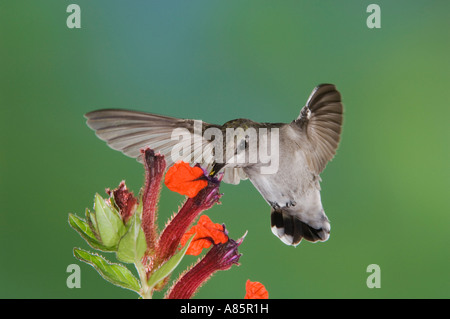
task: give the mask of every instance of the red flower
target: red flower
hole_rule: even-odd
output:
[[[268,292],[264,286],[264,285],[259,282],[253,282],[249,280],[247,280],[246,285],[246,294],[244,298],[245,299],[268,299]]]
[[[169,168],[165,176],[165,184],[169,189],[182,195],[186,195],[190,198],[194,197],[204,188],[208,185],[208,181],[205,177],[204,172],[200,167],[192,167],[187,163],[180,161]]]
[[[208,209],[218,202],[220,197],[218,184],[211,182],[208,186],[203,189],[193,198],[188,198],[179,211],[170,221],[166,226],[160,237],[157,251],[158,259],[165,261],[176,252],[182,237],[188,229],[191,224],[203,211]]]
[[[215,204],[219,202],[220,195],[219,190],[220,181],[214,177],[206,177],[204,171],[199,166],[191,167],[186,163],[180,161],[170,168],[166,174],[165,181],[166,185],[172,190],[188,196],[188,198],[175,216],[169,222],[161,234],[158,245],[157,252],[157,260],[165,261],[169,258],[176,252],[182,238],[193,221],[205,210],[209,209]]]
[[[203,284],[215,273],[220,270],[228,270],[234,265],[239,265],[238,262],[241,255],[238,251],[238,248],[244,239],[243,237],[237,241],[230,239],[225,243],[216,244],[209,250],[205,256],[201,259],[188,271],[182,274],[172,287],[169,290],[166,295],[166,299],[189,299],[195,294],[199,287]]]
[[[142,222],[142,226],[147,242],[147,246],[149,250],[154,250],[157,238],[156,219],[156,213],[160,192],[160,186],[166,166],[166,163],[163,155],[159,154],[155,154],[153,150],[148,148],[140,151],[143,158],[145,170],[145,183],[142,198],[143,203]]]
[[[213,223],[210,218],[206,215],[202,215],[199,220],[197,224],[184,234],[181,240],[180,244],[184,246],[194,233],[195,235],[189,247],[186,252],[187,255],[191,255],[196,256],[201,253],[203,248],[209,248],[213,244],[226,243],[228,240],[228,236],[227,236],[223,225],[217,223]]]

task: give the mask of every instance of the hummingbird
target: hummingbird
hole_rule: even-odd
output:
[[[149,147],[165,156],[168,168],[180,159],[199,164],[206,169],[210,175],[223,174],[222,179],[225,183],[238,184],[242,180],[249,179],[271,208],[271,231],[287,245],[297,246],[303,239],[311,242],[326,241],[330,235],[330,222],[323,209],[320,193],[320,174],[335,154],[339,144],[343,119],[343,107],[340,93],[333,84],[320,84],[314,88],[297,118],[289,123],[260,123],[247,119],[235,119],[220,125],[201,122],[201,130],[196,127],[198,121],[190,119],[182,119],[154,114],[121,109],[105,109],[93,111],[85,114],[88,126],[95,131],[96,135],[107,143],[110,147],[142,162],[141,149]],[[270,145],[271,150],[278,149],[277,167],[276,171],[263,174],[261,168],[269,164],[260,159],[249,161],[251,151],[268,151],[267,141],[272,137],[277,137],[276,141]],[[185,139],[182,146],[188,146],[188,154],[175,152],[179,157],[174,156],[173,148],[181,141],[172,137],[175,129],[190,133],[193,138]],[[257,144],[251,143],[249,130],[270,132],[262,143],[261,137]],[[216,136],[220,133],[226,135],[230,129],[236,130],[233,138],[219,142],[206,132],[214,131]]]

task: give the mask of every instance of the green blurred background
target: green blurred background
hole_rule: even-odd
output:
[[[0,298],[136,298],[137,294],[116,287],[105,281],[89,266],[77,261],[71,252],[74,246],[89,248],[67,222],[68,212],[84,215],[84,208],[92,206],[94,193],[117,186],[122,179],[137,193],[143,181],[143,169],[140,164],[109,148],[85,125],[83,113],[100,108],[126,108],[219,123],[240,117],[261,121],[288,122],[296,117],[314,86],[324,81],[336,84],[345,101],[345,119],[342,142],[336,156],[322,175],[322,200],[332,226],[331,237],[327,242],[314,244],[303,242],[296,248],[286,246],[270,232],[269,207],[248,180],[237,186],[222,184],[222,205],[213,207],[207,214],[216,222],[225,223],[233,239],[249,231],[242,248],[241,266],[217,274],[197,293],[196,298],[244,298],[246,279],[263,282],[273,298],[450,298],[449,210],[449,153],[450,1],[194,1],[75,1],[81,8],[81,29],[68,29],[66,8],[73,1],[0,1],[0,204]],[[162,227],[184,198],[163,188],[158,219]],[[81,289],[68,289],[66,267],[73,262],[81,265]],[[366,7],[373,2],[381,6],[381,29],[368,29]],[[369,289],[366,285],[368,264],[378,264],[381,268],[381,289]],[[194,262],[197,258],[188,256],[180,269]]]

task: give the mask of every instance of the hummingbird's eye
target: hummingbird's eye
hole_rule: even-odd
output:
[[[246,148],[247,144],[247,143],[246,139],[243,139],[239,144],[238,149],[240,150],[244,150]]]

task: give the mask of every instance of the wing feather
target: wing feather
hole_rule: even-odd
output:
[[[302,135],[306,137],[307,159],[309,167],[318,174],[322,172],[326,165],[334,156],[338,147],[342,128],[343,116],[343,107],[340,94],[334,85],[330,84],[321,84],[314,89],[309,98],[306,104],[302,109],[298,118],[293,122],[295,126],[300,127],[303,133]]]
[[[194,120],[180,119],[166,116],[134,111],[115,109],[105,109],[91,112],[86,114],[87,124],[90,128],[94,130],[99,138],[103,140],[113,149],[120,151],[126,155],[142,162],[141,154],[140,150],[146,147],[149,147],[165,156],[168,168],[177,160],[184,160],[194,165],[198,160],[200,164],[206,165],[205,160],[211,161],[213,157],[212,152],[211,142],[203,138],[203,131],[209,127],[218,127],[214,125],[202,122],[202,132],[196,132],[194,129]],[[183,138],[181,141],[172,139],[172,131],[177,128],[183,128],[188,130],[191,134],[191,139],[187,141]],[[179,143],[191,149],[191,152],[178,157],[172,158],[172,148]],[[194,148],[195,135],[202,133],[200,147]]]

